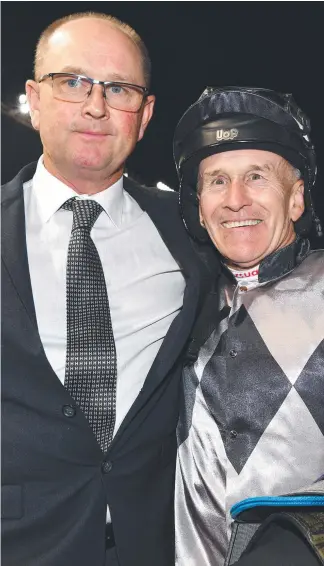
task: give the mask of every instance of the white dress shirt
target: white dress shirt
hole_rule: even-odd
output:
[[[91,196],[78,195],[75,191],[53,176],[45,168],[41,158],[38,163],[36,172],[32,180],[24,184],[27,248],[31,282],[39,333],[48,360],[61,382],[64,384],[66,351],[66,274],[67,254],[72,226],[73,213],[59,208],[70,197],[94,199],[104,208],[91,231],[91,236],[97,248],[103,267],[109,300],[117,357],[117,382],[115,434],[120,425],[143,386],[145,379],[170,325],[182,307],[185,282],[179,266],[170,253],[149,216],[123,188],[122,178],[107,189]]]

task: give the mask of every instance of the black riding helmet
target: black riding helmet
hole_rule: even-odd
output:
[[[306,234],[314,221],[319,234],[321,229],[319,221],[315,214],[311,197],[311,191],[316,179],[316,158],[314,148],[309,138],[310,128],[310,121],[297,105],[290,94],[281,94],[267,89],[244,87],[227,87],[219,88],[207,87],[198,100],[183,115],[176,128],[173,149],[180,184],[179,191],[180,209],[186,228],[193,237],[201,241],[208,241],[207,232],[199,224],[197,188],[198,167],[201,160],[213,154],[240,149],[259,149],[279,154],[300,171],[305,185],[305,211],[301,219],[296,224],[297,233]]]

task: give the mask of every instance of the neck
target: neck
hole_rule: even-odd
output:
[[[58,169],[44,154],[43,162],[45,167],[48,171],[50,173],[66,185],[73,189],[76,193],[81,194],[93,195],[107,189],[118,181],[123,176],[123,166],[117,171],[111,174],[105,173],[101,171],[91,171],[80,168],[75,172],[66,172]]]
[[[282,249],[286,248],[296,240],[296,234],[293,227],[291,228],[288,233],[284,241],[279,245],[277,249],[272,250],[268,255],[262,255],[254,261],[241,264],[237,264],[228,258],[226,257],[224,262],[226,266],[234,270],[239,270],[243,271],[248,270],[252,270],[260,265],[263,260]]]
[[[256,263],[244,265],[239,265],[234,263],[229,260],[225,260],[225,265],[230,269],[234,271],[250,271],[254,269],[259,267],[259,265],[262,260],[256,262]]]

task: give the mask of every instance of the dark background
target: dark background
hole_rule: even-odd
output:
[[[172,155],[172,140],[174,128],[183,113],[198,97],[207,85],[234,85],[261,86],[285,92],[292,92],[297,102],[311,119],[313,141],[317,150],[319,173],[314,199],[318,215],[324,224],[324,163],[324,146],[322,124],[323,89],[321,91],[323,59],[323,2],[126,2],[2,2],[2,98],[4,103],[14,105],[18,94],[24,92],[24,81],[32,76],[33,53],[38,36],[48,24],[60,17],[74,12],[90,10],[109,13],[129,23],[141,35],[149,50],[153,65],[152,91],[157,97],[155,116],[145,136],[128,163],[130,175],[146,184],[154,184],[160,180],[176,189],[177,181]],[[6,116],[2,116],[2,182],[13,177],[23,165],[38,158],[41,152],[37,133]]]

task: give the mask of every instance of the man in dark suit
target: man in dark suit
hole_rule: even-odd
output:
[[[2,190],[3,230],[3,340],[2,383],[3,389],[2,554],[3,566],[99,566],[118,564],[125,566],[168,566],[174,564],[173,498],[176,449],[175,429],[178,417],[178,395],[182,355],[208,278],[181,223],[175,194],[144,188],[122,177],[125,161],[143,135],[153,113],[154,97],[148,94],[150,65],[145,46],[133,29],[115,19],[97,14],[79,14],[52,24],[42,35],[36,51],[35,78],[26,85],[32,123],[41,136],[44,152],[38,163],[27,166]]]

